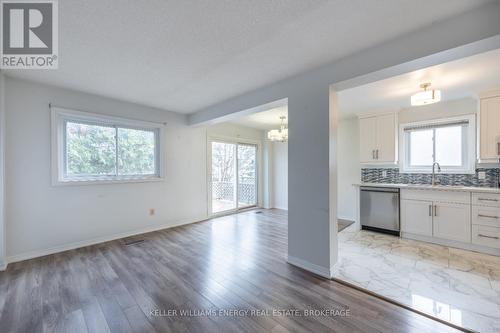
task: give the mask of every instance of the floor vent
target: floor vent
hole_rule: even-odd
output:
[[[254,213],[256,214],[262,214],[262,211],[258,211],[256,212]]]
[[[129,246],[139,244],[144,242],[144,239],[131,239],[127,240],[124,240],[124,244],[125,246]]]

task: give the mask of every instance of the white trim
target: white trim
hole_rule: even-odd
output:
[[[56,246],[45,249],[39,249],[7,257],[7,263],[12,263],[44,256],[57,253],[106,242],[155,231],[168,229],[180,226],[203,221],[208,218],[204,216],[196,218],[179,220],[173,221],[159,225],[148,226],[143,228],[95,238]]]
[[[414,126],[440,124],[462,120],[468,120],[467,133],[467,137],[463,139],[467,141],[467,150],[466,152],[467,156],[465,168],[448,168],[444,166],[441,166],[441,174],[475,174],[476,168],[476,148],[477,150],[476,141],[476,114],[468,114],[459,116],[420,121],[408,123],[403,123],[399,125],[399,139],[400,145],[399,150],[399,155],[401,156],[399,165],[400,173],[432,173],[432,168],[411,168],[406,166],[407,155],[407,149],[406,144],[404,127]]]
[[[0,263],[0,271],[5,271],[7,268],[8,264],[6,263]]]
[[[283,210],[285,211],[288,211],[288,207],[284,208],[286,207],[276,206],[276,205],[271,208]]]
[[[317,265],[301,259],[288,255],[287,262],[292,265],[303,269],[323,277],[330,279],[332,278],[332,275],[333,269]]]
[[[391,111],[379,112],[361,113],[356,115],[358,119],[368,118],[386,115],[393,115],[397,117],[400,111],[396,110],[395,111]],[[397,122],[397,118],[396,119],[396,124]]]
[[[159,181],[163,181],[166,173],[165,148],[166,141],[165,130],[166,124],[118,117],[63,108],[50,106],[51,122],[51,173],[53,186],[84,185],[115,184]],[[72,120],[110,125],[128,128],[127,127],[148,130],[154,130],[157,134],[157,140],[156,138],[158,158],[157,163],[158,175],[133,176],[85,177],[81,179],[75,178],[64,178],[63,172],[64,168],[64,121],[69,119]]]

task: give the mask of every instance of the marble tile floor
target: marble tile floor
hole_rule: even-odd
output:
[[[500,332],[500,257],[494,256],[427,243],[399,238],[394,236],[367,231],[361,231],[355,223],[339,233],[339,260],[334,273],[335,277],[395,300],[409,306],[466,328],[481,332]]]

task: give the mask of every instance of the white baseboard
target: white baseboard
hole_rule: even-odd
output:
[[[418,235],[409,233],[401,232],[401,237],[404,238],[420,241],[437,244],[450,247],[468,250],[471,251],[484,253],[496,256],[500,256],[500,249],[485,247],[487,246],[475,245],[477,244],[459,242],[459,241],[448,240],[426,236]]]
[[[283,210],[288,211],[288,207],[275,206],[272,208]]]
[[[179,220],[159,225],[153,225],[143,228],[130,231],[127,231],[111,235],[94,238],[92,239],[65,244],[45,249],[36,250],[23,253],[7,257],[7,263],[3,265],[7,268],[7,264],[21,261],[66,251],[88,246],[110,241],[146,233],[170,228],[202,221],[208,218],[204,216],[202,217],[183,220]]]
[[[350,217],[338,216],[337,219],[339,219],[351,221],[355,221],[356,219],[354,217]]]
[[[331,272],[333,272],[333,270],[329,268],[310,263],[310,262],[292,256],[288,256],[287,261],[290,264],[298,267],[304,269],[313,273],[329,279],[332,277]]]

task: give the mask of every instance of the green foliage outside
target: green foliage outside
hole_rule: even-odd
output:
[[[68,122],[66,129],[67,151],[67,174],[70,176],[95,176],[116,175],[116,128],[101,126]],[[147,131],[122,128],[118,128],[118,175],[147,175],[155,173],[155,133],[151,131]]]

